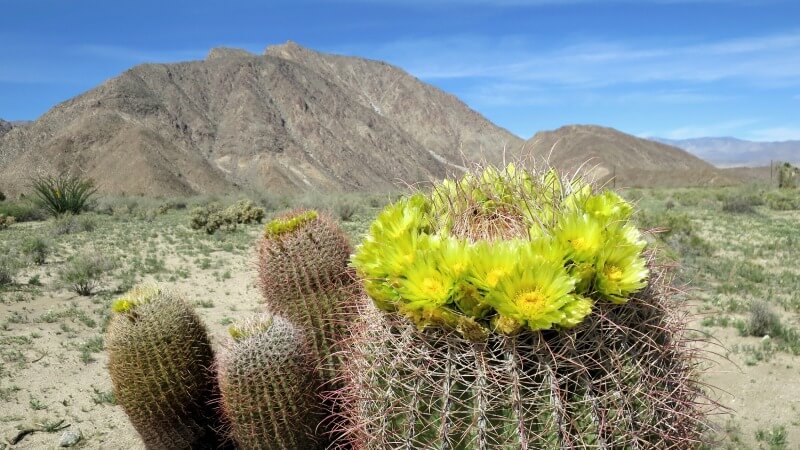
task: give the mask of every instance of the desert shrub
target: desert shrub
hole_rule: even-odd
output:
[[[79,214],[87,208],[92,197],[97,191],[92,180],[74,176],[60,175],[40,177],[33,180],[32,184],[37,204],[51,215],[58,216],[66,213]]]
[[[32,236],[24,240],[21,247],[22,252],[35,264],[40,265],[44,264],[51,251],[50,244],[44,238],[37,236]]]
[[[41,220],[45,219],[48,216],[36,205],[26,201],[13,202],[9,201],[0,203],[0,214],[13,217],[18,222]]]
[[[12,216],[7,216],[3,214],[0,214],[0,230],[6,229],[17,220]]]
[[[256,206],[250,200],[240,200],[239,202],[224,209],[217,203],[212,203],[208,205],[193,208],[190,214],[190,228],[197,230],[203,230],[209,234],[214,234],[218,229],[235,230],[238,224],[256,223],[263,220],[265,213],[264,209]]]
[[[344,200],[336,203],[334,208],[335,212],[339,219],[346,222],[351,221],[358,210],[358,205],[354,202],[350,200]]]
[[[745,214],[750,214],[755,213],[754,207],[757,202],[754,197],[729,196],[722,201],[722,211],[730,213]]]
[[[765,201],[769,208],[780,211],[795,210],[800,209],[800,192],[787,190],[775,190],[777,191],[772,191],[766,194]]]
[[[4,201],[6,200],[6,196],[4,192],[0,191],[0,202]]]
[[[781,330],[781,325],[779,316],[773,311],[772,311],[767,303],[763,301],[754,301],[750,307],[749,316],[746,331],[748,335],[752,336],[779,335]]]
[[[656,231],[655,235],[658,240],[666,245],[672,257],[689,256],[709,256],[713,250],[710,244],[699,236],[695,227],[688,214],[671,211],[659,211],[648,213],[642,211],[634,217],[640,228]]]
[[[18,269],[18,265],[15,260],[10,257],[6,255],[0,255],[0,287],[12,284],[17,273]]]
[[[99,286],[104,274],[114,268],[113,262],[107,256],[94,252],[90,254],[79,254],[69,260],[65,266],[59,273],[59,278],[64,285],[78,294],[84,296],[92,295]]]
[[[246,224],[253,223],[260,223],[263,219],[265,215],[265,211],[264,208],[258,207],[250,200],[241,200],[225,209],[224,214],[229,216],[238,223]]]
[[[91,216],[75,216],[69,213],[52,218],[51,233],[56,236],[81,232],[90,232],[95,230],[97,225],[97,221],[95,217]]]

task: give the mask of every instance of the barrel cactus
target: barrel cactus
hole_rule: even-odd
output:
[[[286,318],[303,329],[309,337],[312,352],[320,378],[329,383],[335,379],[338,360],[333,345],[344,333],[344,313],[348,310],[354,278],[347,266],[352,249],[347,238],[332,218],[314,210],[295,210],[268,223],[259,246],[258,267],[260,286],[269,311]]]
[[[108,365],[117,401],[123,408],[148,449],[212,449],[225,447],[225,440],[220,438],[218,433],[221,423],[214,403],[217,397],[216,379],[212,371],[214,354],[205,328],[190,306],[174,293],[163,291],[153,286],[135,288],[113,304],[114,314],[108,328],[106,344],[109,355]]]
[[[309,347],[303,332],[283,318],[264,314],[232,326],[230,332],[232,339],[218,358],[218,370],[222,409],[229,424],[230,434],[240,449],[284,449],[288,450],[321,448],[322,443],[314,436],[321,419],[322,410],[316,394],[318,387],[309,353]]]
[[[633,207],[612,191],[599,191],[579,179],[566,180],[554,171],[533,173],[510,166],[504,170],[490,169],[437,185],[429,195],[418,193],[389,206],[379,215],[352,261],[372,302],[364,302],[347,343],[347,357],[342,372],[348,383],[339,394],[348,416],[343,432],[355,448],[397,449],[690,448],[699,444],[704,430],[704,397],[695,377],[695,354],[686,337],[663,271],[653,264],[639,231],[628,221]]]

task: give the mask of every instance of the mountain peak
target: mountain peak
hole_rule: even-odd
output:
[[[246,50],[237,48],[223,47],[215,47],[210,50],[206,58],[208,60],[223,58],[233,58],[250,57],[254,57],[258,55],[256,55]]]
[[[109,193],[167,195],[218,192],[245,188],[277,192],[324,191],[378,191],[438,179],[480,160],[501,163],[503,148],[518,149],[523,141],[475,112],[458,99],[392,66],[360,58],[331,55],[307,49],[292,42],[266,48],[266,57],[259,57],[240,49],[214,48],[205,60],[173,64],[142,64],[79,96],[57,105],[28,127],[5,134],[0,141],[0,189],[10,191],[23,184],[33,166],[44,171],[76,171],[93,178]]]

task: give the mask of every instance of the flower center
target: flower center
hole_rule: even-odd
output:
[[[588,246],[588,244],[584,238],[580,237],[579,237],[572,240],[571,244],[574,249],[578,251],[585,250]]]
[[[622,270],[618,267],[614,265],[610,265],[603,269],[606,276],[610,281],[617,282],[621,280],[623,274]]]
[[[530,291],[524,292],[516,296],[515,302],[518,309],[527,317],[534,317],[539,315],[543,311],[546,304],[546,297],[538,289]]]
[[[427,295],[433,300],[439,300],[444,298],[447,293],[444,285],[439,279],[432,277],[427,277],[423,279],[421,286],[422,291]]]

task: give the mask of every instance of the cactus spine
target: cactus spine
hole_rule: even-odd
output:
[[[275,449],[286,450],[319,448],[315,435],[322,411],[316,398],[317,384],[304,333],[286,320],[278,316],[261,315],[230,328],[232,338],[218,360],[218,369],[222,408],[229,423],[231,435],[241,449]]]
[[[260,286],[269,311],[286,318],[303,329],[308,334],[316,366],[322,380],[329,383],[336,377],[336,371],[340,364],[333,348],[334,343],[343,335],[345,328],[342,315],[351,301],[349,291],[354,284],[348,265],[351,248],[347,238],[330,216],[311,210],[295,210],[266,224],[264,237],[259,246],[258,268]]]
[[[364,303],[347,339],[343,375],[347,382],[339,397],[349,418],[343,434],[356,449],[489,449],[592,448],[608,449],[691,448],[699,445],[704,427],[705,401],[695,377],[695,350],[683,335],[683,327],[663,272],[648,262],[638,230],[628,223],[632,207],[611,191],[598,193],[579,180],[564,180],[552,170],[539,176],[510,166],[503,172],[490,168],[456,182],[445,181],[429,196],[418,194],[390,206],[378,217],[353,260],[373,304]]]
[[[116,301],[113,307],[115,313],[109,325],[106,343],[109,355],[109,369],[116,397],[144,442],[148,449],[210,449],[224,446],[217,432],[221,425],[213,403],[217,390],[215,377],[212,371],[214,356],[206,330],[192,308],[174,293],[164,292],[154,287],[135,288],[125,297]]]

